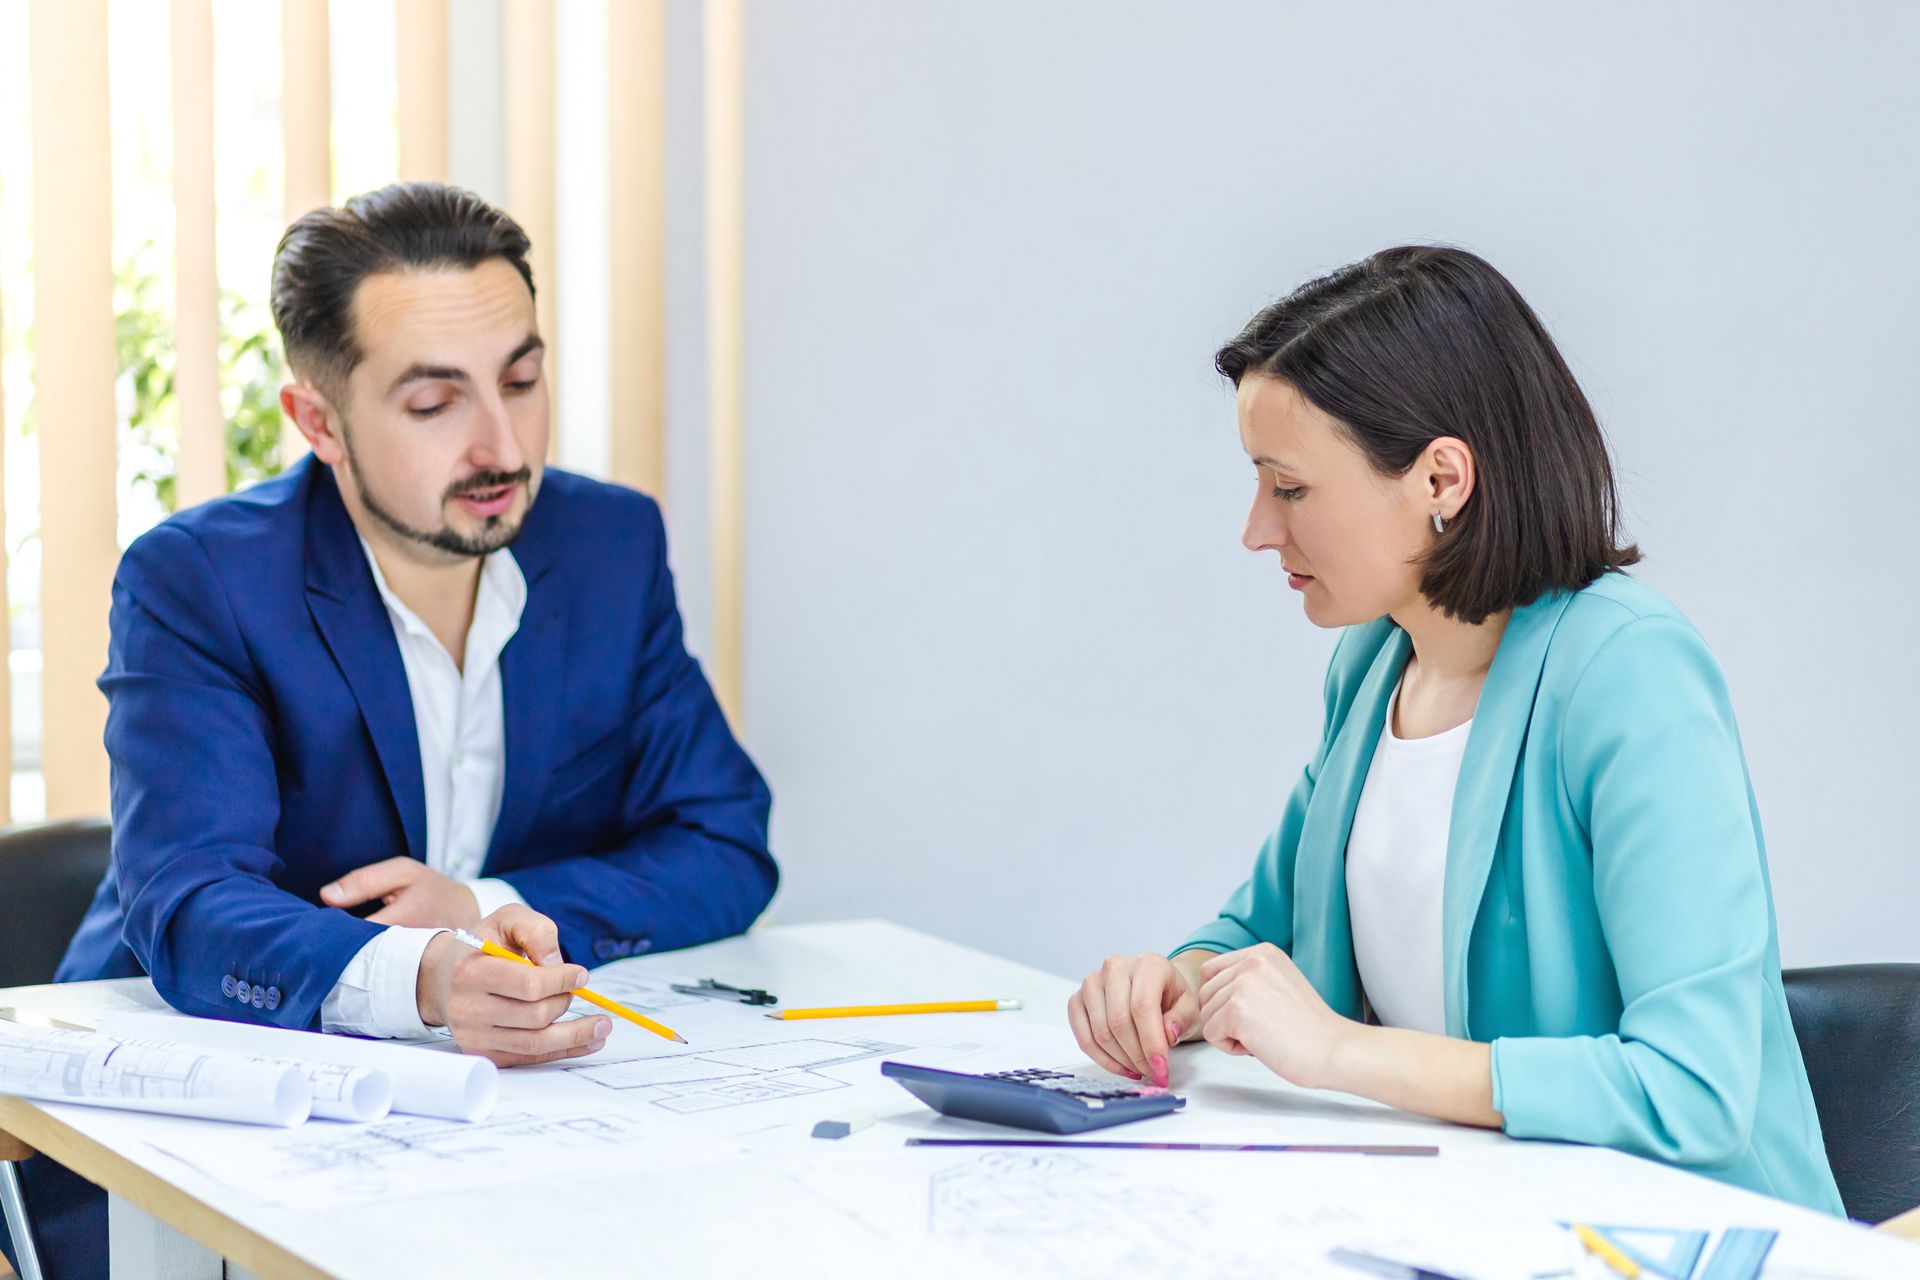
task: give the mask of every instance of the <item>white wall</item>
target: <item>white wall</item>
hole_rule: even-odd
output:
[[[1210,355],[1258,306],[1308,277],[1393,242],[1449,240],[1486,254],[1509,274],[1553,328],[1614,437],[1645,576],[1688,610],[1727,667],[1767,827],[1787,963],[1920,958],[1912,917],[1920,886],[1911,804],[1920,686],[1908,645],[1919,621],[1912,556],[1920,451],[1911,368],[1920,324],[1919,7],[1901,3],[1181,3],[842,0],[748,7],[748,741],[775,786],[782,921],[877,913],[1075,974],[1109,951],[1168,946],[1240,880],[1313,741],[1328,636],[1306,624],[1274,565],[1236,544],[1251,481]],[[680,400],[675,447],[699,437]],[[683,549],[705,532],[675,521]]]
[[[1909,69],[1920,9],[1906,4],[1343,4],[816,0],[748,6],[748,741],[776,787],[776,847],[787,873],[775,920],[880,913],[1071,973],[1110,951],[1168,945],[1238,882],[1312,741],[1321,668],[1332,639],[1307,625],[1273,567],[1236,546],[1249,483],[1210,354],[1259,305],[1310,276],[1394,241],[1447,240],[1484,252],[1513,277],[1554,329],[1613,435],[1644,576],[1678,600],[1717,648],[1735,693],[1768,832],[1787,963],[1920,958],[1909,916],[1920,878],[1907,806],[1920,687],[1904,643],[1919,615],[1906,548],[1920,435],[1904,371],[1920,335],[1920,91]],[[708,631],[698,0],[669,0],[668,511],[691,644],[704,654]],[[603,352],[605,219],[602,0],[562,5],[563,412],[572,466],[604,471],[604,419],[616,384]],[[462,177],[483,182],[498,105],[455,97]]]
[[[501,80],[506,54],[504,34],[504,0],[463,0],[448,13],[448,90],[449,96],[448,179],[495,203],[506,199],[506,168],[503,139],[506,126],[504,96]]]

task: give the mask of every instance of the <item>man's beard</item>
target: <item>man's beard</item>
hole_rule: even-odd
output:
[[[508,546],[518,537],[524,524],[525,513],[509,524],[507,514],[487,517],[479,531],[466,536],[445,524],[435,530],[416,529],[392,514],[373,494],[353,449],[350,431],[342,430],[342,439],[350,471],[361,504],[371,516],[395,533],[409,540],[458,557],[477,558]],[[528,485],[529,511],[531,506],[531,468],[524,467],[515,472],[489,471],[478,472],[450,487],[443,495],[443,504],[461,494],[494,489],[516,483]]]

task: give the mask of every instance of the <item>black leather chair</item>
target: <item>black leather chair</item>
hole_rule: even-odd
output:
[[[1805,1060],[1832,1170],[1849,1217],[1875,1224],[1920,1205],[1920,964],[1866,964],[1790,970],[1782,974],[1795,1031]]]
[[[48,983],[86,911],[110,862],[111,825],[102,818],[14,827],[0,832],[0,988]],[[0,1145],[0,1204],[25,1280],[37,1280],[43,1273],[31,1230],[16,1162],[27,1157],[29,1150],[10,1138]]]
[[[110,862],[111,824],[103,819],[85,819],[16,827],[0,832],[0,988],[51,982],[57,965],[88,907]]]

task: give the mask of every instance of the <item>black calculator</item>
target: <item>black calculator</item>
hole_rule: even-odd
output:
[[[1084,1074],[1037,1068],[972,1075],[888,1061],[881,1064],[881,1071],[935,1110],[950,1116],[1060,1134],[1077,1133],[1173,1112],[1185,1106],[1185,1099],[1157,1086],[1132,1084],[1103,1074]]]

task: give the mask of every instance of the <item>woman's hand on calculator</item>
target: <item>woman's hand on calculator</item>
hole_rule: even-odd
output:
[[[1081,1049],[1104,1070],[1164,1087],[1169,1083],[1168,1046],[1198,1033],[1200,1019],[1198,965],[1213,954],[1195,951],[1180,957],[1184,964],[1153,952],[1133,957],[1109,957],[1098,970],[1089,975],[1068,1002],[1069,1019]]]

